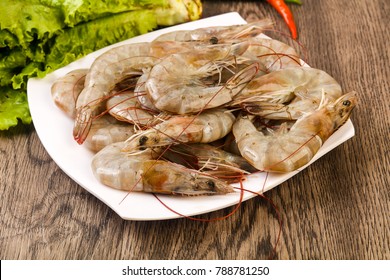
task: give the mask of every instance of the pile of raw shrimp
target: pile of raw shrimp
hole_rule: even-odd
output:
[[[260,35],[272,25],[268,19],[253,23],[227,27],[214,27],[166,33],[149,42],[122,45],[111,49],[97,57],[89,69],[77,69],[58,79],[52,86],[52,96],[57,106],[75,119],[74,140],[96,152],[92,160],[92,169],[98,181],[110,187],[123,190],[170,194],[198,195],[223,194],[234,192],[231,183],[241,180],[246,175],[258,171],[290,172],[308,163],[331,134],[345,123],[356,104],[356,98],[353,92],[344,94],[338,82],[324,71],[304,66],[296,50],[287,44]]]

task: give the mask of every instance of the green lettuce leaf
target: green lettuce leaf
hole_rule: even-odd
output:
[[[2,0],[1,6],[6,8],[0,8],[0,28],[2,31],[0,34],[0,47],[6,45],[1,41],[11,42],[15,47],[15,39],[22,48],[27,49],[31,42],[45,43],[49,39],[58,34],[66,27],[72,27],[80,23],[123,12],[148,8],[162,7],[167,5],[167,0],[113,0],[109,1],[93,0]]]
[[[5,47],[9,48],[13,48],[19,45],[18,44],[16,37],[7,30],[0,30],[0,48],[5,48]],[[0,26],[1,28],[1,24]]]
[[[43,73],[44,65],[43,63],[37,62],[32,62],[27,65],[17,74],[16,74],[11,78],[12,86],[15,89],[26,89],[27,85],[27,81],[29,77],[35,77],[39,75],[37,74]]]
[[[15,48],[13,49],[8,51],[4,50],[2,54],[0,56],[0,69],[11,68],[21,67],[25,66],[27,58],[27,54],[21,49],[19,48]]]
[[[26,88],[27,81],[29,77],[38,77],[42,78],[47,74],[72,62],[94,51],[128,38],[143,34],[157,28],[157,24],[152,10],[140,10],[117,14],[102,18],[82,24],[77,25],[73,28],[69,28],[59,35],[52,39],[50,43],[50,50],[45,59],[44,63],[37,61],[32,61],[24,67],[16,74],[9,79],[14,89],[21,89]]]
[[[151,9],[157,7],[161,7],[166,6],[166,0],[115,0],[107,1],[85,0],[64,0],[62,5],[60,6],[64,15],[64,21],[66,25],[72,27],[78,24],[78,23],[90,21],[99,18],[110,15],[124,12],[129,11],[143,9]]]
[[[75,60],[89,53],[125,39],[149,32],[157,27],[157,23],[152,10],[140,10],[136,11],[126,12],[105,17],[82,24],[77,25],[73,28],[68,29],[63,33],[57,36],[50,48],[50,53],[47,54],[45,72],[38,74],[41,77],[48,72],[66,65]]]
[[[16,38],[19,44],[23,49],[27,49],[32,41],[37,40],[44,42],[49,38],[60,32],[65,26],[64,21],[64,17],[61,11],[58,7],[50,7],[46,5],[42,5],[37,1],[32,0],[28,1],[16,0],[2,0],[2,6],[7,8],[0,8],[0,27],[2,30],[6,30]]]
[[[87,54],[112,44],[150,31],[162,25],[171,25],[198,19],[202,11],[201,0],[49,0],[0,0],[1,6],[7,9],[0,9],[0,130],[6,129],[17,124],[18,119],[27,124],[31,122],[26,95],[26,88],[28,77],[43,77],[48,73],[66,65]]]
[[[0,88],[0,130],[4,130],[9,128],[18,124],[18,120],[21,120],[23,124],[31,124],[31,118],[28,106],[27,99],[27,95],[25,91],[14,90],[10,88],[2,87],[4,88]]]
[[[0,87],[7,86],[11,86],[12,82],[12,78],[20,72],[20,69],[16,68],[17,69],[7,68],[0,68]]]

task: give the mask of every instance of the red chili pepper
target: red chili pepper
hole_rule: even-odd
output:
[[[293,16],[290,9],[289,8],[286,4],[284,0],[267,0],[268,3],[272,5],[283,18],[285,22],[288,26],[292,35],[292,38],[295,39],[299,36],[297,36],[297,31]]]

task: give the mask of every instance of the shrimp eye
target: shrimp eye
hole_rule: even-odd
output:
[[[211,190],[214,190],[215,188],[215,184],[212,180],[208,180],[210,181],[207,181],[207,185],[209,186]]]
[[[342,104],[345,106],[350,106],[351,105],[351,101],[347,100],[345,100]]]
[[[218,42],[218,38],[214,36],[210,38],[210,43],[213,44],[217,44]]]
[[[141,136],[139,140],[140,147],[141,146],[142,146],[148,141],[148,137],[146,136]]]

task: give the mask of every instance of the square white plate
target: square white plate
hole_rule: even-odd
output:
[[[31,78],[28,83],[28,101],[34,125],[41,142],[51,157],[64,172],[81,186],[110,207],[122,218],[128,220],[158,220],[179,218],[183,216],[191,216],[213,211],[237,204],[240,200],[240,191],[226,195],[193,197],[171,196],[160,195],[159,198],[171,208],[182,215],[179,215],[168,209],[159,202],[154,195],[134,192],[130,193],[113,189],[103,185],[95,179],[91,169],[91,161],[93,153],[84,147],[77,144],[74,140],[72,134],[74,122],[56,107],[51,97],[51,85],[56,79],[77,68],[89,68],[95,58],[110,48],[123,44],[130,43],[150,41],[163,33],[183,29],[193,29],[202,27],[241,24],[247,23],[238,13],[228,13],[217,16],[199,20],[145,34],[116,44],[90,54],[48,75],[44,79]],[[300,172],[296,171],[291,173],[281,174],[271,174],[261,173],[250,175],[244,183],[244,188],[257,192],[264,192],[273,188]],[[320,150],[308,165],[348,139],[354,136],[354,128],[350,120],[326,141]],[[243,196],[243,201],[256,196],[246,191]]]

